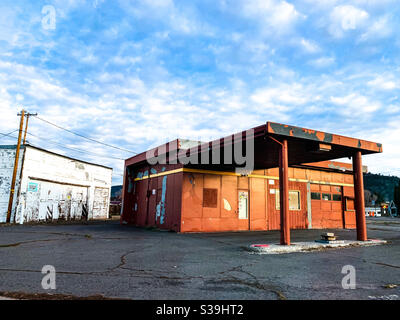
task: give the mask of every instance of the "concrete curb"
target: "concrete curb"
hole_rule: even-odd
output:
[[[338,248],[354,247],[369,246],[373,246],[382,245],[387,243],[387,241],[383,240],[372,239],[367,241],[356,241],[344,240],[337,243],[303,242],[299,242],[293,243],[289,246],[287,246],[276,244],[255,244],[248,246],[248,250],[253,253],[260,254],[282,254],[289,253],[304,252],[321,251],[325,249]]]

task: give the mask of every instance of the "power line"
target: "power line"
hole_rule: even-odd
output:
[[[76,152],[85,153],[96,156],[112,159],[116,160],[120,160],[124,161],[125,159],[109,156],[107,156],[95,153],[85,150],[76,148],[68,147],[64,145],[54,141],[40,137],[30,133],[31,132],[27,132],[27,134],[37,138],[38,139],[43,140],[48,142],[59,146],[65,149],[68,149]]]
[[[60,146],[62,148],[81,153],[85,153],[87,154],[105,158],[111,159],[124,161],[125,159],[108,156],[106,156],[95,153],[89,151],[76,148],[74,148],[68,147],[62,144],[55,142],[51,140],[40,137],[37,136],[28,132],[27,133],[27,134],[39,139],[46,141],[49,143]],[[19,138],[11,135],[13,133],[19,130],[16,130],[7,134],[0,133],[0,135],[6,136],[4,135],[6,135],[12,138],[17,139]],[[113,175],[123,176],[123,174],[119,173],[114,173]]]
[[[0,135],[2,135],[2,137],[0,137],[0,139],[3,138],[8,137],[17,138],[12,136],[11,135],[11,134],[19,130],[17,129],[11,132],[6,134],[2,133],[0,133]]]
[[[68,132],[72,134],[76,135],[80,137],[103,145],[109,147],[116,149],[134,154],[138,154],[136,152],[122,148],[105,143],[88,137],[70,130],[62,127],[49,121],[44,119],[37,116],[34,117],[57,128]]]

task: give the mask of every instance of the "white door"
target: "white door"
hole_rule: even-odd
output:
[[[109,207],[108,209],[109,201],[109,189],[105,188],[97,187],[96,186],[94,194],[93,213],[93,219],[107,219],[108,217],[108,213]]]
[[[248,191],[239,191],[239,219],[248,219]]]

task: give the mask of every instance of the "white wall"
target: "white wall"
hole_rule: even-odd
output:
[[[108,218],[111,187],[112,169],[94,165],[70,159],[28,146],[26,148],[21,183],[21,191],[18,204],[15,222],[20,223],[31,221],[56,220],[60,218],[65,219],[81,219],[82,213],[87,210],[89,219],[104,219]],[[99,188],[104,192],[98,192]],[[95,194],[99,196],[95,199]]]
[[[16,147],[14,146],[0,146],[0,223],[4,223],[6,222],[8,206],[11,185],[15,159]],[[17,202],[17,198],[19,190],[19,186],[21,169],[22,160],[24,153],[24,149],[20,149],[20,155],[16,182],[15,191],[13,202],[13,206],[12,217],[14,216],[15,210],[15,206]]]

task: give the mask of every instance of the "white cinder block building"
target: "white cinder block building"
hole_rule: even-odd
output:
[[[11,218],[11,223],[18,223],[61,220],[78,220],[107,219],[109,215],[109,208],[112,174],[112,168],[77,160],[29,145],[25,145],[21,147]],[[4,145],[0,147],[0,223],[6,222],[11,183],[15,160],[16,146]]]

